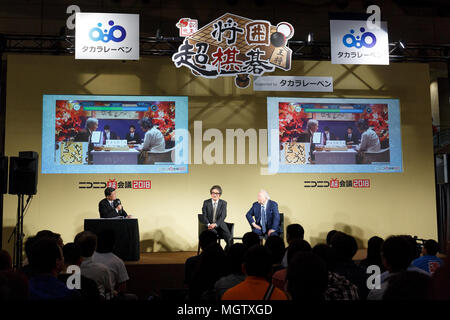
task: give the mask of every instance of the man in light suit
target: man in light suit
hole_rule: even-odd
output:
[[[225,222],[225,220],[227,213],[227,202],[219,198],[222,194],[222,190],[220,186],[214,185],[210,190],[211,198],[204,201],[202,209],[202,214],[203,222],[207,225],[208,229],[213,231],[216,233],[226,241],[227,245],[231,245],[232,240],[231,238],[231,234]]]
[[[253,232],[265,238],[272,235],[280,235],[280,217],[278,209],[278,204],[274,201],[270,199],[269,195],[266,190],[261,190],[258,194],[257,199],[258,201],[254,203],[246,215],[248,221],[252,228]]]

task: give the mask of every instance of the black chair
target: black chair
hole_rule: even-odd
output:
[[[207,226],[206,222],[203,220],[203,216],[202,214],[198,214],[198,237],[204,231],[208,229]],[[231,235],[231,239],[233,239],[234,235],[234,223],[229,223],[225,222],[229,230]],[[217,234],[218,242],[220,245],[220,240],[224,238]],[[199,254],[200,250],[200,244],[199,242],[198,247],[197,254]]]

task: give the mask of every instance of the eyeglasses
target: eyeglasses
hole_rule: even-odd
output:
[[[220,193],[216,192],[211,192],[212,195],[220,195]]]

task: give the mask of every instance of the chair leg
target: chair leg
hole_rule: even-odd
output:
[[[200,249],[200,243],[198,243],[198,246],[197,255],[199,255]]]

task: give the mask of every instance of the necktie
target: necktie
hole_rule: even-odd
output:
[[[216,216],[217,202],[213,202],[213,223],[217,222],[216,221]]]
[[[266,232],[266,214],[265,207],[263,204],[261,207],[261,225],[263,234],[267,233]]]

